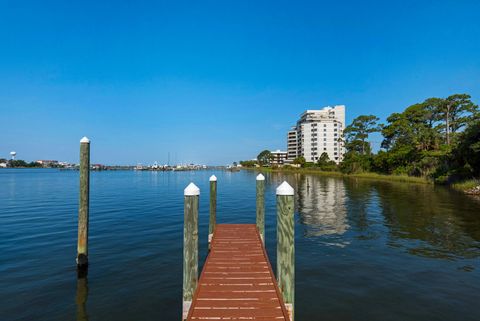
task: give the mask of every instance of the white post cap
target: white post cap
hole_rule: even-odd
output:
[[[294,190],[285,180],[276,190],[276,194],[278,195],[287,196],[293,196],[294,194]]]
[[[263,174],[259,174],[256,178],[257,181],[264,181],[265,180],[265,176]]]
[[[214,182],[217,181],[217,177],[214,175],[212,175],[209,180],[210,182]]]
[[[185,196],[196,196],[200,195],[200,189],[192,182],[185,188],[184,193]]]
[[[84,137],[80,140],[80,143],[90,143],[90,141],[86,136]]]

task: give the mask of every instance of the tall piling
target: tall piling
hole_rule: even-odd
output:
[[[209,180],[210,184],[210,211],[209,228],[208,243],[208,247],[210,250],[216,223],[217,200],[217,177],[214,175],[212,175]]]
[[[88,239],[89,217],[89,207],[90,173],[90,141],[87,137],[83,137],[80,142],[80,166],[79,170],[80,174],[80,188],[79,203],[78,226],[77,256],[76,260],[78,268],[86,268],[88,265]]]
[[[264,175],[260,174],[256,178],[256,225],[260,235],[263,243],[265,244],[265,179]]]
[[[290,316],[290,320],[294,321],[294,307],[295,285],[295,264],[294,241],[294,190],[287,182],[283,182],[276,190],[277,198],[277,279],[279,288],[282,293],[284,302],[287,310]]]
[[[198,223],[199,201],[200,189],[195,184],[190,183],[184,191],[184,241],[183,264],[183,307],[182,320],[186,320],[191,306],[193,298],[198,282]]]

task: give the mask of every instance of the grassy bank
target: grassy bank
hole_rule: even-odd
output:
[[[451,187],[456,190],[464,192],[470,194],[477,194],[476,190],[480,187],[480,179],[472,179],[452,184]]]
[[[323,171],[319,169],[315,168],[267,168],[245,168],[248,170],[254,170],[262,172],[269,172],[292,173],[296,173],[318,175],[330,177],[343,177],[358,178],[375,180],[390,181],[403,182],[425,184],[433,184],[433,181],[426,178],[420,177],[415,177],[404,175],[387,175],[369,172],[367,173],[349,174],[345,174],[340,172],[334,171]]]

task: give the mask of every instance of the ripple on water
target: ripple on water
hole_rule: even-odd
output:
[[[0,274],[0,313],[2,320],[77,320],[77,313],[85,308],[90,321],[99,320],[177,320],[181,309],[183,225],[183,188],[193,180],[201,189],[199,229],[200,266],[206,254],[208,223],[208,178],[214,173],[218,178],[218,223],[253,223],[255,219],[255,172],[235,173],[217,171],[152,173],[148,172],[91,172],[90,264],[87,282],[77,284],[75,266],[78,200],[78,172],[49,170],[0,170]],[[272,266],[276,269],[276,207],[275,188],[285,179],[295,188],[296,220],[296,320],[316,320],[320,314],[323,320],[432,320],[441,315],[443,320],[479,320],[480,312],[477,308],[480,290],[480,203],[444,189],[429,186],[273,173],[266,173],[266,243]],[[87,285],[88,289],[87,306],[76,306],[77,293]]]

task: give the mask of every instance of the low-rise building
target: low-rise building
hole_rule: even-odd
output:
[[[59,162],[56,160],[38,160],[35,162],[45,167],[55,167],[59,166]]]
[[[271,164],[274,165],[284,165],[287,159],[288,153],[287,151],[275,150],[277,151],[271,151]]]

